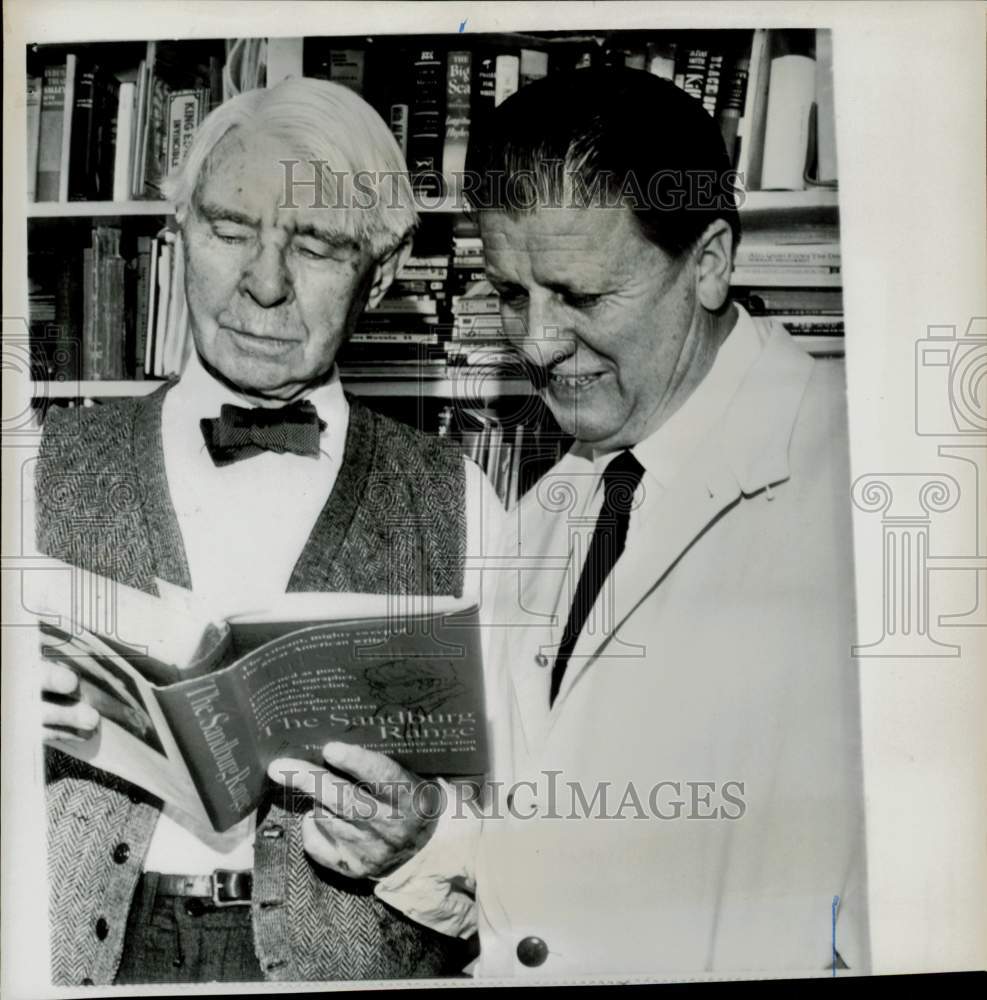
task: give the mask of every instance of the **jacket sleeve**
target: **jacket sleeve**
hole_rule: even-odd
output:
[[[377,884],[375,891],[378,898],[397,909],[413,920],[443,934],[463,938],[470,937],[477,929],[475,894],[475,855],[482,822],[473,786],[462,784],[451,784],[440,779],[444,795],[444,808],[432,837],[416,855]]]

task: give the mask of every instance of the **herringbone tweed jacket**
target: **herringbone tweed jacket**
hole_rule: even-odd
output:
[[[350,400],[350,419],[342,469],[293,572],[288,590],[461,594],[465,547],[465,489],[462,459],[445,447]],[[190,583],[181,535],[166,483],[161,436],[161,413],[166,386],[146,398],[121,400],[88,409],[52,410],[47,418],[37,473],[38,541],[41,552],[152,593],[155,576],[188,588]],[[340,878],[313,863],[303,851],[299,820],[311,803],[294,801],[273,783],[257,817],[252,915],[256,953],[267,979],[279,981],[342,980],[437,976],[457,973],[466,960],[460,943],[414,924],[376,899],[371,883]],[[49,751],[48,779],[50,906],[54,984],[111,984],[119,967],[128,912],[161,804],[137,788],[55,751]]]

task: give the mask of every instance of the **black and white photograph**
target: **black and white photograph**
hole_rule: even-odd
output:
[[[801,980],[980,971],[987,963],[987,215],[985,215],[985,7],[978,3],[132,3],[96,0],[9,4],[4,18],[3,554],[3,968],[5,994],[20,997],[299,988]],[[315,645],[284,628],[275,657],[207,654],[205,642],[233,620],[274,614],[288,594],[306,602],[309,627],[336,628],[345,641]],[[156,740],[135,676],[167,721],[185,797],[164,795],[152,768],[97,752],[103,726]],[[347,686],[347,657],[428,629],[459,628],[440,655],[378,664],[370,681],[381,704],[367,717],[365,690]],[[75,602],[42,615],[23,598],[31,575],[68,564],[99,582],[95,610]],[[322,739],[355,711],[368,741]],[[113,597],[147,603],[115,636]],[[88,614],[104,622],[106,641],[91,661]],[[414,733],[416,754],[389,756],[391,735]],[[270,711],[257,729],[251,690],[264,690]],[[194,650],[152,665],[142,650]]]

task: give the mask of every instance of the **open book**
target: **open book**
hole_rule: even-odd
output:
[[[229,615],[214,621],[197,606],[191,594],[160,581],[158,598],[55,561],[28,598],[40,621],[43,655],[69,665],[79,675],[81,693],[103,716],[99,733],[87,742],[59,741],[54,746],[143,788],[201,821],[204,816],[218,832],[228,829],[255,809],[262,794],[268,763],[284,755],[322,763],[320,748],[328,741],[355,743],[386,754],[420,775],[479,776],[486,770],[486,731],[477,607],[449,597],[327,593],[285,594],[263,612]]]

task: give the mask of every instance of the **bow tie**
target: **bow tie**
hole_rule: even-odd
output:
[[[200,424],[207,449],[215,465],[222,466],[268,451],[279,453],[289,452],[304,456],[317,457],[319,453],[319,437],[326,424],[319,419],[315,406],[306,400],[278,408],[245,408],[229,404],[222,404],[219,419],[201,419]]]

